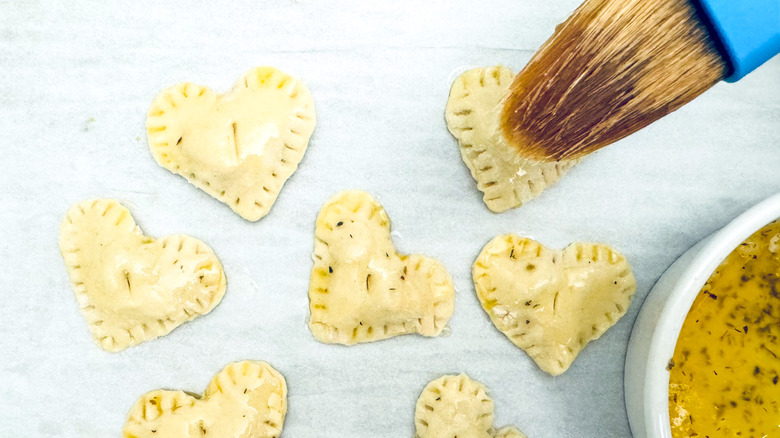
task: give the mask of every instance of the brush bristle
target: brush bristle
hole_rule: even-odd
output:
[[[687,0],[586,0],[541,48],[513,82],[511,92],[505,100],[501,120],[504,136],[523,154],[531,158],[545,160],[559,160],[580,157],[612,143],[648,125],[692,100],[725,77],[728,68],[692,4]]]

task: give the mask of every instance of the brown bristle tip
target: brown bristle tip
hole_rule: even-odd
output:
[[[724,78],[728,72],[728,67],[690,0],[586,0],[557,30],[516,77],[504,102],[501,117],[502,131],[507,140],[525,156],[535,160],[556,161],[578,158],[627,136],[657,120],[689,102]]]

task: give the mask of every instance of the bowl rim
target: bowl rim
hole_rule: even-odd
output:
[[[681,329],[695,299],[706,282],[724,259],[746,239],[764,226],[780,218],[780,192],[756,204],[738,216],[724,227],[705,238],[692,248],[696,253],[677,279],[663,305],[651,338],[647,356],[647,365],[644,378],[644,414],[646,430],[654,437],[672,438],[669,411],[669,372],[666,368],[673,355]]]

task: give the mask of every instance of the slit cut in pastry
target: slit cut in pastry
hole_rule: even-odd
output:
[[[390,221],[383,207],[368,194],[361,191],[345,191],[333,196],[321,209],[316,222],[313,261],[309,292],[311,317],[309,327],[316,339],[325,343],[351,344],[375,341],[406,333],[418,333],[425,336],[438,336],[454,311],[454,287],[449,274],[441,264],[432,258],[420,255],[401,255],[396,252],[390,236]]]

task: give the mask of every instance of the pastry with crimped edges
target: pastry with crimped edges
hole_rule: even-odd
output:
[[[211,311],[222,299],[226,286],[226,280],[221,264],[211,249],[201,241],[185,235],[171,235],[158,239],[144,235],[124,206],[112,199],[97,199],[80,202],[69,210],[60,228],[59,245],[78,304],[98,345],[107,351],[116,352],[166,334],[181,324]]]
[[[184,177],[191,183],[224,203],[245,219],[255,221],[266,215],[276,200],[283,185],[296,169],[304,154],[316,123],[313,100],[308,90],[302,82],[272,67],[257,67],[241,77],[230,92],[220,95],[205,87],[186,82],[164,90],[156,97],[147,114],[146,125],[149,145],[156,161],[170,171]]]
[[[534,240],[509,234],[496,237],[485,246],[473,266],[473,278],[480,303],[496,327],[533,359],[542,370],[552,375],[558,375],[566,371],[586,344],[599,338],[626,313],[636,288],[635,278],[625,257],[607,245],[591,243],[575,242],[562,251],[548,249]]]
[[[415,438],[526,438],[516,427],[509,426],[496,430],[493,425],[494,417],[494,403],[487,393],[487,389],[479,382],[473,380],[463,373],[459,375],[446,375],[429,383],[422,392],[416,404],[415,421],[416,430]]]
[[[505,66],[470,69],[457,77],[452,85],[445,113],[448,128],[459,144],[462,158],[477,183],[477,187],[483,194],[483,200],[491,211],[498,213],[520,206],[534,198],[564,175],[578,161],[540,162],[529,160],[520,155],[517,150],[509,145],[500,130],[500,113],[514,77],[513,73]]]
[[[316,220],[313,261],[309,291],[311,317],[308,326],[317,340],[326,343],[352,344],[375,341],[407,333],[418,333],[424,336],[438,336],[454,311],[454,288],[449,273],[438,261],[422,255],[401,255],[397,253],[391,239],[389,219],[383,207],[368,194],[361,191],[344,191],[334,196],[323,206]]]
[[[243,361],[228,364],[212,380],[202,396],[193,396],[181,391],[155,390],[144,394],[129,411],[123,431],[123,438],[199,438],[206,437],[229,438],[278,438],[281,434],[287,409],[287,387],[284,377],[266,362]]]

